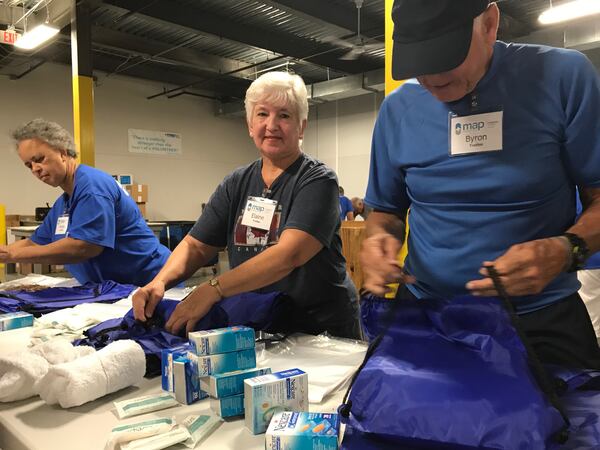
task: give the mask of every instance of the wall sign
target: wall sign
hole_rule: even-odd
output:
[[[182,139],[179,133],[157,131],[133,129],[128,129],[128,142],[129,152],[135,153],[154,154],[159,154],[163,155],[168,154],[182,154]]]

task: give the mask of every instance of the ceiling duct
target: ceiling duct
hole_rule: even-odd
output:
[[[371,93],[384,91],[385,87],[385,76],[383,68],[365,73],[357,74],[316,83],[307,86],[309,105],[317,104],[349,98]],[[244,105],[240,102],[217,102],[216,113],[217,116],[235,117],[245,117]]]

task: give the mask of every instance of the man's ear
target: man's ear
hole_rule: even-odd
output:
[[[492,2],[488,7],[484,13],[483,20],[484,33],[486,38],[486,42],[492,45],[496,42],[499,24],[500,11],[496,3]]]

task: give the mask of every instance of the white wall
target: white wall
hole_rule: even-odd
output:
[[[162,90],[162,84],[118,76],[107,78],[101,73],[95,91],[96,167],[111,173],[133,173],[136,182],[149,185],[148,218],[154,220],[195,220],[199,214],[201,202],[206,202],[218,183],[232,170],[257,158],[258,154],[250,139],[243,119],[219,118],[214,116],[212,103],[209,99],[181,96],[171,99],[162,97],[151,100],[145,98]],[[37,116],[58,122],[72,132],[72,101],[70,68],[61,65],[45,64],[20,80],[0,79],[0,96],[3,104],[0,115],[0,202],[6,206],[7,214],[33,214],[36,206],[52,203],[61,192],[35,180],[18,158],[9,137],[9,130]],[[303,148],[306,152],[323,161],[336,171],[347,196],[364,196],[368,175],[371,134],[383,94],[370,94],[311,107]],[[129,128],[176,132],[182,134],[183,154],[167,156],[145,155],[128,152],[127,132]]]
[[[136,182],[149,185],[148,217],[153,220],[195,220],[199,214],[201,202],[206,202],[216,186],[230,171],[257,158],[258,154],[248,135],[244,120],[214,117],[212,100],[182,96],[171,99],[162,97],[151,100],[145,98],[162,90],[162,84],[117,76],[107,78],[100,74],[99,85],[95,87],[96,167],[110,173],[133,173]],[[42,117],[58,122],[72,132],[72,101],[70,68],[61,65],[45,64],[20,80],[0,79],[0,95],[3,105],[0,113],[0,203],[6,205],[7,214],[33,214],[34,208],[54,201],[61,192],[45,185],[33,177],[18,158],[9,137],[9,130],[35,117]],[[178,132],[182,135],[183,155],[144,155],[128,152],[128,128]]]
[[[346,196],[350,198],[354,196],[364,197],[368,180],[370,158],[371,138],[378,110],[383,99],[383,93],[365,95],[323,104],[311,107],[308,124],[303,147],[305,152],[319,159],[337,172],[340,184],[344,187]]]

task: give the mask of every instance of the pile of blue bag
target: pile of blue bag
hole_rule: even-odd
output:
[[[406,300],[392,301],[369,296],[361,301],[363,327],[372,344],[363,365],[356,375],[349,396],[340,408],[341,419],[347,426],[342,445],[344,450],[391,449],[496,449],[515,450],[600,448],[600,396],[598,391],[577,390],[599,374],[594,371],[567,371],[555,368],[548,373],[564,381],[558,406],[539,387],[539,380],[532,373],[530,356],[499,299],[466,297],[449,300]]]

